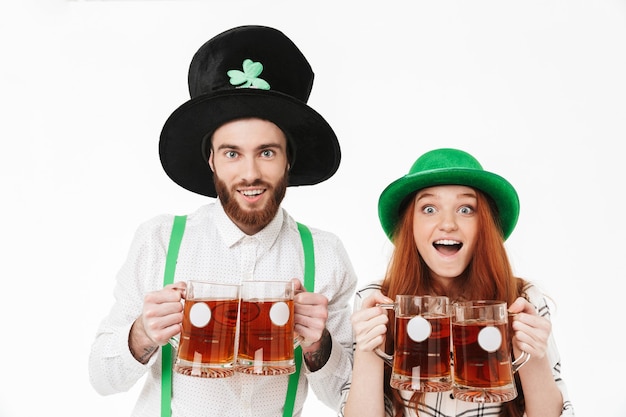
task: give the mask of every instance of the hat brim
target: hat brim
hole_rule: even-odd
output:
[[[164,125],[160,136],[159,152],[162,165],[168,176],[176,183],[186,189],[205,196],[216,197],[212,171],[202,150],[202,140],[224,123],[240,118],[255,117],[271,121],[283,130],[294,147],[295,159],[291,163],[288,186],[312,185],[319,183],[329,178],[337,171],[341,157],[340,147],[335,133],[323,117],[308,105],[292,97],[278,92],[245,88],[218,92],[197,97],[186,102],[173,112]]]
[[[519,199],[517,193],[513,187],[507,180],[496,174],[483,170],[455,168],[442,168],[406,175],[387,186],[379,198],[378,209],[379,218],[384,231],[388,237],[392,238],[395,228],[400,218],[400,211],[404,206],[406,199],[422,188],[440,185],[463,185],[478,189],[487,194],[496,204],[504,239],[508,238],[512,232],[517,222],[519,214]]]

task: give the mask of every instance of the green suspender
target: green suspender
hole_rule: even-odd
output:
[[[304,286],[307,291],[314,292],[315,273],[314,250],[312,236],[310,230],[304,224],[297,223],[303,245],[304,255]],[[289,380],[285,403],[283,411],[283,417],[287,417],[292,416],[295,402],[302,360],[302,355],[301,348],[299,345],[294,352],[294,356],[296,364],[296,372],[290,375]]]
[[[180,244],[182,239],[186,223],[186,216],[175,216],[170,239],[166,260],[164,279],[164,286],[173,283]],[[171,417],[172,374],[172,346],[168,343],[162,347],[162,376],[161,399],[161,417]]]
[[[176,265],[179,249],[186,223],[186,216],[175,216],[171,235],[167,254],[164,277],[164,286],[173,283]],[[171,417],[172,373],[172,352],[170,344],[167,344],[162,347],[162,381],[161,404],[161,417]],[[298,223],[298,229],[300,233],[305,257],[304,286],[306,290],[310,292],[314,291],[315,269],[313,243],[311,232],[305,225]],[[301,347],[298,347],[294,353],[296,365],[296,372],[290,375],[283,414],[284,417],[292,416],[294,407],[302,359]]]

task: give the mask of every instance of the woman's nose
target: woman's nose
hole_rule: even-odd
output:
[[[456,219],[454,213],[444,213],[441,218],[441,221],[439,225],[440,229],[446,231],[456,230],[457,226]]]

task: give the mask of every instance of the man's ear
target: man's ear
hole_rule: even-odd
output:
[[[213,173],[214,172],[215,172],[213,161],[213,158],[214,154],[212,150],[211,150],[209,154],[208,163]]]

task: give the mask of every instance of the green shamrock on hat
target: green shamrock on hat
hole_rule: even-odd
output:
[[[266,90],[270,89],[269,83],[258,77],[263,70],[263,65],[259,62],[255,62],[250,59],[245,59],[242,64],[243,72],[239,70],[231,70],[227,71],[227,74],[230,78],[230,83],[238,88],[256,88]]]

